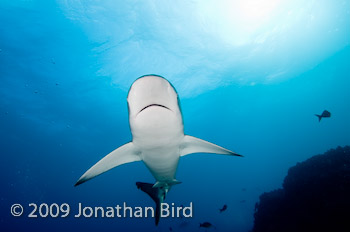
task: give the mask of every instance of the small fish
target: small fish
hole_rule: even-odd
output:
[[[200,226],[198,227],[208,228],[215,227],[209,222],[203,222],[205,223],[200,223]]]
[[[172,227],[169,227],[169,231],[173,231]]]
[[[245,200],[241,200],[240,203],[245,203],[247,201]]]
[[[219,208],[220,213],[226,210],[227,209],[227,205],[225,204],[220,210]]]
[[[319,122],[320,122],[322,118],[327,118],[331,117],[331,113],[328,111],[326,110],[325,109],[321,115],[315,114],[315,116],[317,116],[319,120]]]

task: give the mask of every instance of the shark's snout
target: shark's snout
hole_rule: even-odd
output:
[[[178,99],[176,91],[168,81],[162,77],[153,75],[144,76],[136,80],[132,85],[129,91],[128,96],[128,100],[129,112],[132,117],[136,117],[142,112],[149,109],[154,108],[157,113],[159,109],[168,110],[175,113],[178,107]]]

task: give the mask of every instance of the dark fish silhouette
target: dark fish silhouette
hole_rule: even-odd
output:
[[[315,114],[315,116],[317,116],[319,120],[319,122],[320,122],[322,118],[327,118],[331,117],[331,113],[328,111],[326,110],[325,109],[321,115]]]
[[[208,228],[215,227],[209,222],[203,222],[205,223],[200,223],[200,226],[198,227]]]
[[[173,231],[172,227],[169,227],[169,231]]]
[[[219,208],[220,213],[226,210],[227,209],[227,205],[225,204],[220,210]]]
[[[245,200],[241,200],[240,203],[245,203],[247,201]]]

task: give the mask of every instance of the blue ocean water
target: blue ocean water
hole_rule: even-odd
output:
[[[218,231],[248,231],[252,228],[255,204],[262,193],[280,187],[289,167],[314,155],[322,153],[329,149],[350,144],[350,58],[350,1],[291,1],[183,1],[179,2],[135,1],[11,1],[1,0],[0,5],[0,185],[0,231],[97,231],[170,231],[200,231],[198,224],[207,221],[215,225]],[[128,90],[135,79],[146,74],[156,74],[164,76],[173,84],[179,94],[186,133],[212,142],[244,155],[244,158],[207,154],[196,154],[181,158],[176,176],[183,184],[173,186],[165,202],[186,206],[193,201],[194,218],[162,218],[157,228],[152,218],[74,218],[79,203],[88,206],[113,206],[125,202],[131,206],[153,206],[154,202],[134,185],[138,181],[153,183],[154,179],[142,162],[127,164],[114,169],[78,187],[73,187],[78,178],[89,168],[108,153],[131,140],[126,99]],[[31,210],[30,203],[69,204],[73,213],[65,218],[27,218]],[[20,217],[11,216],[10,207],[16,203],[24,205],[24,214]],[[320,121],[313,114],[321,114],[324,109],[330,111],[333,115]],[[218,213],[225,203],[228,207],[224,213]]]

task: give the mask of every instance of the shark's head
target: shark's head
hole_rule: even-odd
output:
[[[175,143],[183,137],[183,124],[181,112],[178,102],[178,96],[174,88],[165,78],[155,75],[148,75],[141,77],[134,82],[131,87],[128,94],[129,122],[134,144],[138,144],[138,146],[158,147],[166,144]]]
[[[154,107],[160,107],[165,110],[169,110],[175,112],[179,111],[178,96],[176,91],[172,85],[164,78],[160,76],[154,75],[147,75],[139,78],[133,83],[129,91],[127,101],[128,101],[129,113],[130,117],[136,117],[140,114]]]

